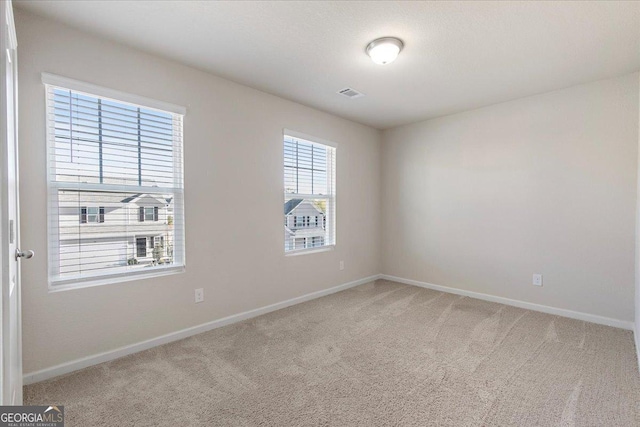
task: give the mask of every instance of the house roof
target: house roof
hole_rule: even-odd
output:
[[[157,197],[151,194],[141,193],[137,193],[123,199],[120,202],[124,204],[134,202],[145,196],[155,200],[159,203],[166,204],[171,204],[173,200],[173,197]]]
[[[127,203],[131,202],[135,200],[141,196],[142,196],[142,193],[136,193],[138,194],[133,194],[133,195],[122,200],[120,201],[123,203]]]
[[[284,203],[284,214],[287,215],[293,210],[302,202],[303,202],[303,199],[292,199]]]

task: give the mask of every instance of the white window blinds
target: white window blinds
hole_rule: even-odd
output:
[[[284,208],[285,252],[296,251],[334,245],[336,240],[335,234],[336,212],[335,175],[336,147],[296,136],[291,132],[285,131],[284,140]]]
[[[133,96],[124,94],[128,102],[101,96],[100,92],[114,94],[110,90],[56,77],[42,76],[46,89],[47,111],[49,207],[49,276],[51,285],[71,286],[99,280],[131,278],[151,273],[160,274],[184,268],[184,237],[182,147],[182,114],[159,109],[130,102]],[[141,246],[141,240],[160,243]]]

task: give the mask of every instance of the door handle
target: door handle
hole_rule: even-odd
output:
[[[34,257],[35,253],[33,250],[29,250],[25,252],[21,251],[20,249],[16,249],[16,251],[15,256],[17,261],[19,258],[30,259]]]

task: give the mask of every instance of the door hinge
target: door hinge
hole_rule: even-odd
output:
[[[14,220],[10,220],[9,229],[9,243],[12,244],[14,243],[15,236],[14,225]]]

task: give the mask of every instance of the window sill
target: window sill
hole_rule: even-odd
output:
[[[49,282],[49,293],[59,292],[98,286],[148,279],[163,276],[183,273],[185,270],[185,266],[174,266],[153,271],[140,273],[127,273],[120,275],[102,278],[98,277],[84,280],[64,280]]]
[[[328,245],[320,247],[300,249],[288,251],[285,252],[285,256],[295,256],[316,253],[332,251],[335,249],[335,245]]]

